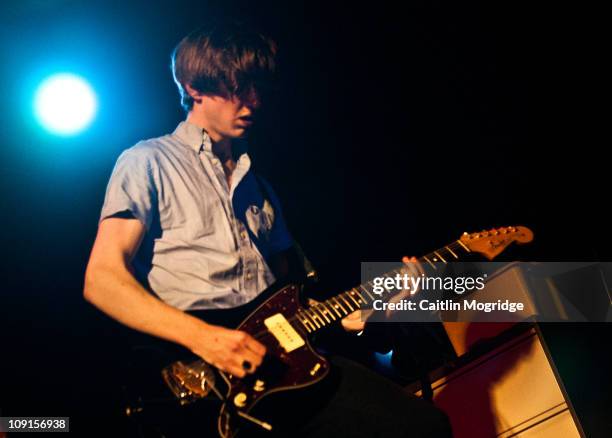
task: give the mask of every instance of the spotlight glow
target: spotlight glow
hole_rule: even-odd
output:
[[[376,360],[377,360],[379,364],[386,368],[392,368],[392,362],[393,350],[388,351],[390,352],[384,353],[375,353]]]
[[[77,134],[86,128],[92,122],[97,110],[97,100],[94,92],[90,85],[82,78],[76,75],[68,73],[60,73],[52,76],[43,81],[38,88],[35,95],[34,104],[35,115],[38,121],[45,129],[54,134],[66,136]]]

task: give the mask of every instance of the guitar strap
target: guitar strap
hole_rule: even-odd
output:
[[[299,259],[300,263],[303,267],[307,280],[315,284],[318,280],[318,276],[317,272],[312,264],[305,254],[300,244],[293,238],[293,248],[295,252]],[[265,184],[261,181],[261,177],[254,172],[255,179],[257,182],[261,193],[264,199],[264,201],[268,201],[269,205],[273,208],[274,204],[271,199],[269,192],[267,189]]]

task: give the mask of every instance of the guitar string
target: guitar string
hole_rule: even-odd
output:
[[[463,242],[459,239],[442,248],[440,248],[423,256],[418,258],[419,261],[432,263],[427,256],[432,256],[432,260],[439,263],[440,253],[446,250],[449,253],[453,256],[455,260],[460,258],[451,250],[451,248],[456,250],[461,249],[469,253],[471,252]],[[363,289],[367,294],[368,290],[362,284],[332,297],[316,305],[310,306],[303,310],[309,310],[322,305],[325,310],[331,314],[327,306],[324,304],[333,298],[341,297],[341,298],[346,301],[342,296],[358,288]],[[315,331],[333,322],[321,312],[328,321],[326,322],[317,315],[316,318],[320,321],[321,327],[316,326],[316,329],[312,323],[313,327],[311,331]],[[252,336],[256,339],[261,339],[266,336],[271,335],[271,334],[267,329],[258,332]],[[307,327],[302,320],[299,320],[297,314],[288,318],[288,322],[292,323],[298,321],[306,328]],[[356,309],[345,315],[346,316],[355,311],[360,310],[362,306],[360,304],[356,303],[359,307]],[[364,284],[371,284],[371,280]],[[353,305],[346,305],[350,309]],[[389,272],[397,272],[395,269]],[[342,308],[343,313],[347,312]],[[362,304],[368,304],[361,298],[365,302]],[[335,321],[335,317],[331,319]],[[358,295],[362,295],[358,292],[357,290]],[[448,262],[442,262],[446,264]]]
[[[432,256],[437,259],[440,256],[435,256],[435,253],[440,253],[448,248],[465,250],[464,246],[457,240],[444,247],[427,254],[417,259],[426,262],[425,257]],[[251,336],[257,340],[262,339],[267,336],[273,335],[266,329],[258,332]],[[319,304],[305,308],[305,310],[309,310],[326,302],[335,297],[349,293],[352,289],[350,289],[332,297]],[[306,328],[305,324],[300,320],[298,318],[297,314],[296,314],[288,318],[288,323],[299,322]],[[313,328],[312,331],[316,331],[320,328],[325,327],[332,322],[326,322],[317,315],[317,317],[320,321],[321,327]],[[361,284],[353,289],[356,289],[364,286]],[[353,311],[360,310],[362,306],[360,304],[359,308]],[[372,283],[369,281],[364,284]],[[324,309],[328,310],[325,305]],[[344,316],[348,316],[351,312]],[[396,272],[393,270],[389,272]],[[458,260],[458,257],[454,258]],[[354,304],[350,305],[354,307]],[[344,314],[347,311],[343,311]]]

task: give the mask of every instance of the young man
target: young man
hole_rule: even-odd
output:
[[[263,360],[267,349],[249,334],[212,324],[189,315],[184,311],[203,309],[229,309],[250,301],[280,278],[290,274],[293,242],[283,219],[278,199],[268,184],[253,174],[244,139],[262,103],[262,91],[270,81],[274,68],[276,46],[270,39],[233,23],[220,23],[192,33],[182,40],[173,53],[173,72],[187,116],[172,134],[140,142],[119,157],[108,186],[97,235],[86,273],[84,293],[86,299],[107,314],[131,328],[181,345],[216,367],[240,378],[254,372]],[[364,369],[339,358],[335,366],[336,383],[316,411],[291,431],[309,436],[328,436],[333,433],[367,436],[449,436],[447,418],[427,404],[405,396],[399,387]]]

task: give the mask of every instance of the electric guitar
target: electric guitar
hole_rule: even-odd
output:
[[[243,319],[236,328],[246,332],[266,346],[267,352],[264,361],[254,374],[239,378],[216,369],[201,359],[176,361],[162,370],[163,380],[181,405],[187,405],[214,395],[222,401],[217,423],[218,431],[223,438],[235,437],[242,424],[248,423],[270,430],[274,427],[255,413],[254,408],[262,400],[275,393],[309,387],[324,379],[330,369],[330,363],[310,346],[309,337],[355,311],[371,303],[375,298],[370,284],[365,283],[314,305],[304,306],[300,298],[300,285],[291,284],[265,291],[252,302],[231,310],[233,318],[224,318],[222,324],[230,327],[237,314]],[[475,253],[492,260],[512,243],[525,244],[533,239],[532,231],[522,226],[495,229],[474,233],[465,233],[456,241],[420,258],[420,263],[425,266],[459,260],[468,254]],[[213,310],[195,314],[211,323],[210,317],[221,311]]]

